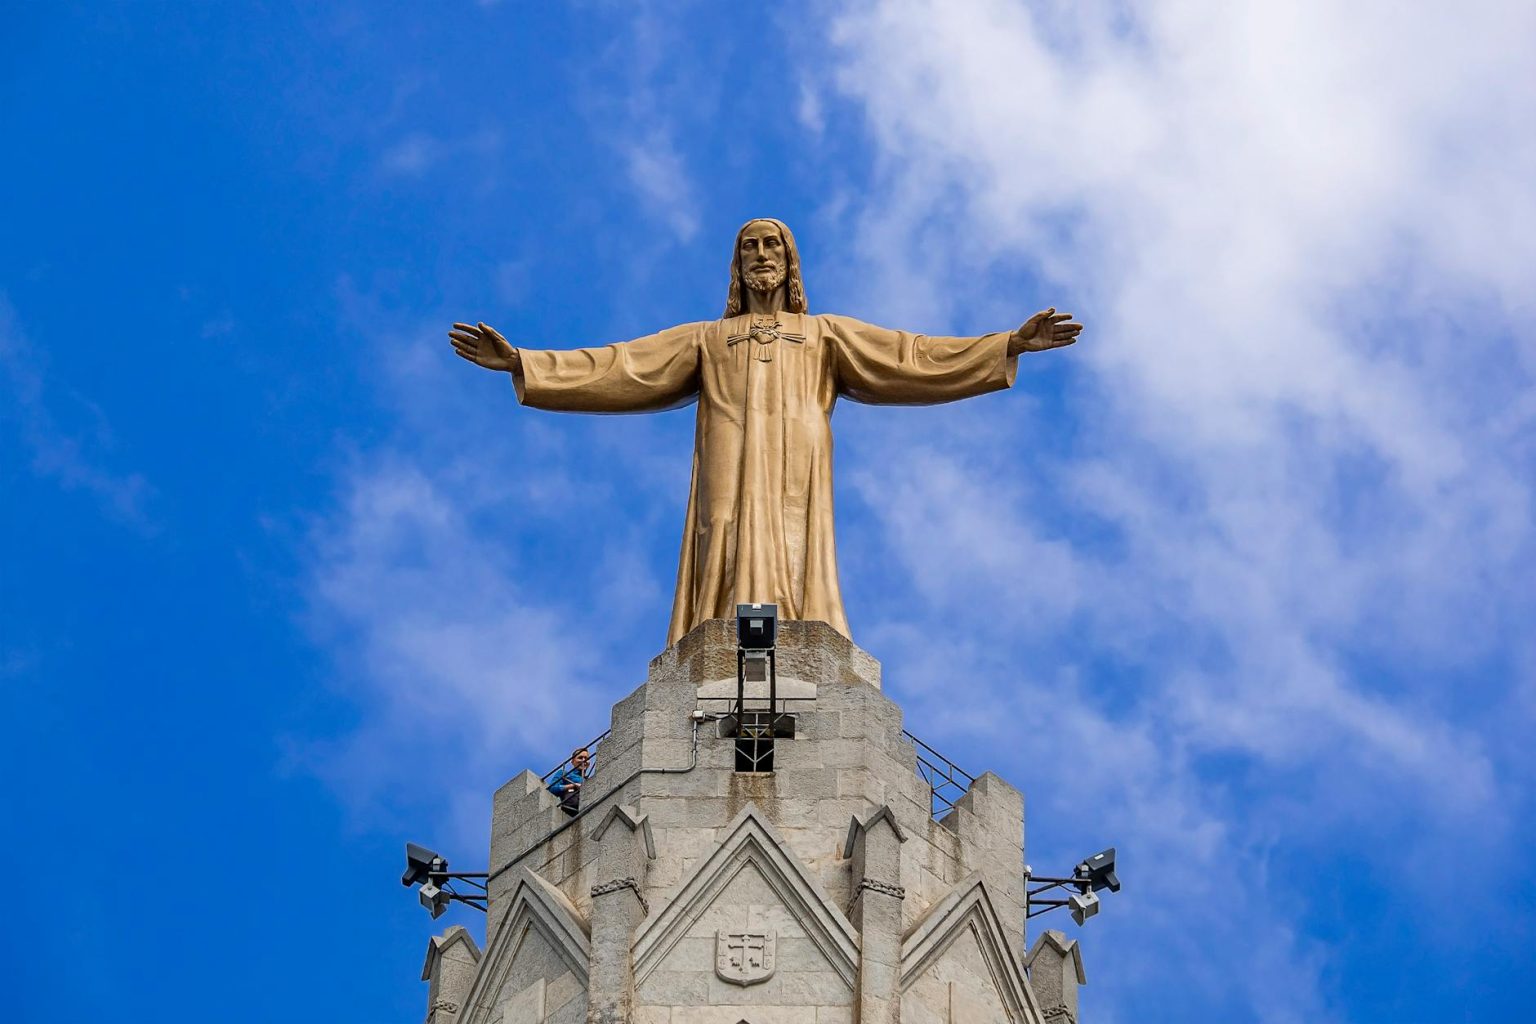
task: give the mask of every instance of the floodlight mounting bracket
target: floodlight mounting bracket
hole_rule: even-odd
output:
[[[1054,889],[1075,889],[1082,894],[1093,892],[1092,878],[1085,874],[1076,874],[1069,876],[1050,876],[1036,875],[1026,865],[1025,874],[1025,898],[1026,920],[1030,919],[1071,904],[1071,898],[1043,897],[1043,894]],[[1043,883],[1031,888],[1031,883]],[[1118,886],[1109,891],[1118,891]]]

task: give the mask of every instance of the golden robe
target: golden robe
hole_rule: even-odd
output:
[[[876,327],[848,317],[780,312],[681,325],[638,340],[579,350],[521,350],[522,374],[515,377],[518,399],[527,406],[563,412],[618,413],[657,411],[698,401],[693,470],[668,644],[710,618],[734,617],[737,603],[776,602],[782,619],[822,620],[849,636],[838,580],[834,539],[831,413],[839,396],[870,404],[935,404],[1011,387],[1018,357],[1007,356],[1007,332],[972,338],[933,337]]]

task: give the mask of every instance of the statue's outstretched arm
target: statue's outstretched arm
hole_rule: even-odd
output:
[[[686,404],[697,396],[702,324],[687,324],[631,341],[594,348],[567,350],[516,349],[492,327],[459,323],[448,333],[456,354],[485,368],[511,372],[519,401],[530,406],[554,411],[618,413],[657,411]]]
[[[824,335],[830,338],[835,350],[839,394],[861,403],[909,405],[934,404],[972,397],[1012,386],[1017,359],[1007,351],[1010,334],[995,333],[978,337],[939,337],[883,328],[843,316],[823,315]]]
[[[873,404],[936,404],[974,396],[1012,386],[1019,354],[1065,346],[1073,343],[1082,325],[1067,322],[1071,316],[1050,310],[1039,312],[1013,333],[994,333],[976,337],[937,337],[881,328],[847,317],[828,315],[821,317],[836,350],[839,393],[857,401]]]

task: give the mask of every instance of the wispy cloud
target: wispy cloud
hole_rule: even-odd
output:
[[[686,167],[676,147],[668,140],[655,134],[651,134],[642,140],[626,144],[623,151],[630,178],[637,192],[681,242],[693,240],[699,225],[697,207]]]
[[[637,685],[664,629],[669,584],[646,559],[643,538],[658,530],[653,504],[658,483],[626,475],[651,468],[643,457],[600,473],[620,446],[657,428],[643,423],[581,437],[584,420],[568,418],[566,431],[519,408],[506,377],[477,370],[452,356],[443,331],[451,319],[392,327],[388,311],[343,283],[340,300],[350,322],[369,323],[373,345],[391,353],[372,382],[399,426],[393,435],[344,459],[338,467],[335,501],[311,522],[305,555],[308,628],[336,665],[338,690],[358,716],[338,733],[295,738],[292,759],[335,785],[362,820],[375,827],[405,817],[465,845],[483,841],[490,792],[524,768],[542,769],[607,727],[609,707],[626,684]]]
[[[646,0],[625,5],[620,29],[605,45],[601,63],[622,71],[623,92],[590,93],[586,98],[594,124],[622,159],[632,189],[651,218],[667,227],[676,243],[693,241],[701,220],[702,188],[678,138],[689,122],[710,117],[707,106],[717,91],[717,80],[710,77],[711,59],[688,44],[686,5],[658,4]]]
[[[390,145],[380,157],[380,166],[386,173],[410,177],[420,176],[436,162],[438,142],[426,133],[412,133]]]
[[[103,465],[114,444],[110,425],[99,407],[49,376],[46,356],[25,337],[6,298],[0,293],[0,389],[8,398],[0,410],[0,422],[12,421],[23,446],[28,451],[32,472],[55,481],[65,490],[89,493],[108,516],[143,531],[155,528],[148,507],[155,491],[142,473],[116,471]],[[62,405],[70,408],[69,422],[61,421],[57,411]]]
[[[379,170],[387,177],[416,179],[423,177],[443,163],[465,158],[472,160],[478,167],[495,156],[501,148],[501,133],[494,129],[483,129],[475,132],[456,136],[443,136],[423,131],[412,131],[385,146],[379,158]]]
[[[338,741],[319,744],[304,756],[366,807],[392,787],[404,805],[451,796],[423,778],[476,779],[480,798],[516,769],[505,760],[514,751],[548,752],[550,723],[567,723],[574,730],[592,719],[595,646],[562,615],[517,585],[516,557],[506,539],[474,522],[488,496],[443,480],[407,458],[387,453],[352,468],[335,514],[314,533],[312,596],[316,627],[339,658],[365,716],[358,728]],[[470,836],[484,830],[479,813],[473,820],[453,822]]]

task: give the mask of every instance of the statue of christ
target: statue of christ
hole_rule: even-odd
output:
[[[680,325],[633,341],[577,350],[518,349],[487,324],[455,323],[449,335],[456,354],[487,369],[510,372],[521,404],[551,411],[602,413],[651,412],[698,402],[693,468],[668,643],[674,643],[704,620],[734,616],[737,603],[776,602],[781,619],[822,620],[849,635],[838,580],[834,542],[831,414],[839,396],[869,404],[934,405],[1011,387],[1019,354],[1070,345],[1083,328],[1053,308],[1037,313],[1015,331],[972,338],[927,336],[877,327],[845,316],[808,313],[798,251],[788,226],[774,219],[754,219],[739,230],[732,259],[728,299],[722,319]]]

